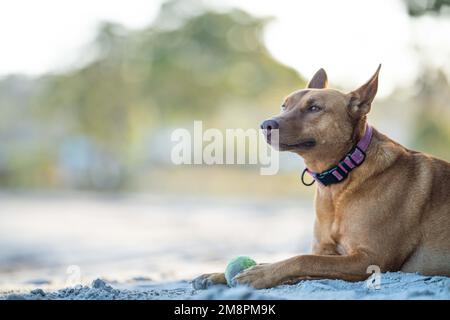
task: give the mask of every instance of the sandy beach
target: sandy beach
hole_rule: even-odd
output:
[[[219,286],[204,290],[193,290],[190,280],[202,273],[222,271],[230,259],[238,255],[249,255],[259,262],[270,262],[309,251],[312,237],[313,211],[308,201],[292,199],[277,201],[212,198],[202,199],[193,197],[179,198],[157,195],[99,196],[80,194],[63,195],[19,194],[1,194],[0,218],[0,299],[450,299],[450,277],[425,277],[417,274],[395,273],[381,274],[379,289],[369,288],[366,282],[351,283],[339,280],[325,280],[303,281],[295,285],[263,290],[255,290],[245,287],[230,288]]]

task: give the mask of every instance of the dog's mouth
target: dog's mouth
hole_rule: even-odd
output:
[[[271,136],[269,135],[270,136],[266,136],[267,143],[274,147],[276,147],[280,151],[284,151],[303,150],[307,150],[312,148],[317,145],[315,139],[309,138],[311,139],[304,139],[292,144],[279,142],[278,146],[275,145],[271,140]]]
[[[316,145],[316,141],[313,139],[303,139],[305,140],[300,140],[300,141],[294,144],[291,144],[279,143],[279,148],[281,151],[300,150],[307,150],[312,148]]]

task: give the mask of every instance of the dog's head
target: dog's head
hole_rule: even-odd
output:
[[[271,143],[272,130],[279,129],[279,143],[278,147],[280,151],[291,151],[304,156],[316,157],[326,154],[341,154],[348,151],[355,139],[355,129],[365,122],[365,117],[370,110],[371,104],[376,94],[378,85],[378,75],[381,65],[380,65],[370,80],[359,88],[349,93],[345,93],[327,87],[327,75],[323,69],[318,70],[305,89],[294,92],[287,96],[282,104],[280,114],[264,121],[261,126],[265,133],[267,140],[276,147],[276,143]]]

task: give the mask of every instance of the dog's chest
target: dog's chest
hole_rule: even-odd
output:
[[[332,197],[332,194],[324,194],[320,195],[317,195],[316,200],[316,230],[320,238],[319,241],[332,242],[338,245],[343,235],[343,231],[346,227],[346,223],[348,223],[348,218],[346,215],[345,203],[340,202],[338,199]],[[338,247],[336,251],[339,251]]]
[[[322,213],[317,215],[319,227],[320,229],[320,233],[323,237],[331,239],[337,243],[341,237],[341,227],[342,223],[340,215],[339,215],[334,212],[328,212]]]

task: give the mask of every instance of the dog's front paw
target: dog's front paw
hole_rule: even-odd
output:
[[[273,264],[261,264],[252,267],[244,271],[233,278],[233,282],[238,285],[240,284],[244,285],[248,285],[256,289],[270,288],[275,286],[281,283],[278,277],[277,273],[274,269]]]
[[[194,289],[199,290],[206,289],[214,285],[218,285],[221,284],[226,285],[227,283],[225,277],[223,273],[212,273],[208,274],[204,274],[192,280],[192,284]]]

